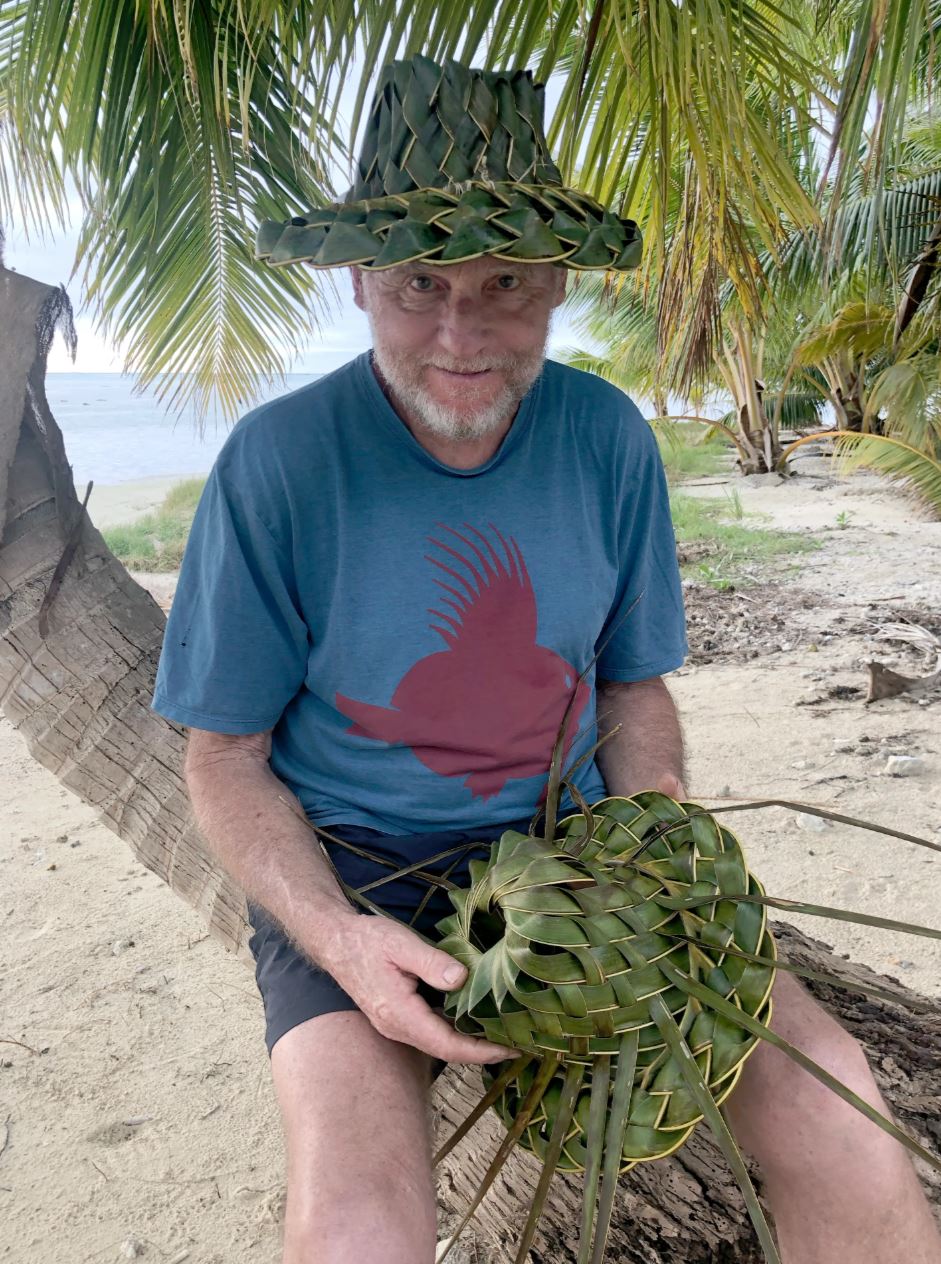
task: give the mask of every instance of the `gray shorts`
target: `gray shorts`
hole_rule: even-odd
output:
[[[255,959],[255,978],[264,1003],[265,1023],[265,1041],[269,1054],[282,1035],[307,1020],[327,1013],[359,1009],[354,1001],[327,972],[315,965],[295,947],[276,923],[257,905],[249,904],[249,918],[254,930],[248,945]],[[444,993],[419,982],[418,991],[434,1009],[444,1004]]]

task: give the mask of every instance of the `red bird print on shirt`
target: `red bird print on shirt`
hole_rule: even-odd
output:
[[[499,551],[489,535],[465,523],[463,533],[439,523],[444,539],[429,538],[443,556],[425,556],[446,577],[434,580],[442,591],[430,625],[443,639],[446,648],[418,660],[397,685],[388,708],[336,694],[336,708],[355,722],[347,732],[387,743],[409,746],[425,767],[442,776],[462,777],[471,794],[485,800],[499,794],[508,781],[547,773],[561,718],[576,686],[578,672],[555,651],[537,644],[537,601],[520,547],[512,536],[508,540],[490,523]],[[568,726],[566,756],[591,693],[588,684],[580,681]]]

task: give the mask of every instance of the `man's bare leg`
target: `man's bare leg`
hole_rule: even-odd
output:
[[[288,1181],[283,1264],[433,1264],[436,1241],[436,1202],[432,1171],[429,1109],[430,1061],[424,1053],[380,1036],[360,1012],[321,1014],[286,1033],[273,1047],[271,1061],[274,1085],[281,1110],[287,1150]]]
[[[740,1082],[726,1103],[726,1114],[737,1141],[759,1162],[766,1195],[773,1211],[782,1258],[788,1264],[941,1264],[941,1238],[906,1150],[779,1051],[764,1044],[749,1057]],[[781,971],[775,980],[772,1028],[887,1116],[891,1115],[877,1088],[860,1045],[791,976]]]

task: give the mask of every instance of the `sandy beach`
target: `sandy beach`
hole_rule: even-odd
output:
[[[130,522],[157,508],[171,489],[179,483],[200,476],[180,474],[143,478],[115,484],[97,484],[93,487],[88,506],[89,514],[96,527],[100,529]]]
[[[278,1264],[284,1176],[279,1125],[262,1037],[262,1010],[250,971],[209,940],[201,923],[29,754],[20,736],[0,722],[0,881],[3,933],[0,1010],[0,1259],[9,1264],[62,1261],[100,1264],[136,1257],[169,1264]],[[764,512],[775,527],[814,536],[820,548],[767,566],[753,588],[718,596],[688,588],[694,654],[669,680],[684,719],[690,758],[690,796],[709,805],[780,796],[883,822],[941,842],[941,700],[906,695],[865,706],[866,662],[878,658],[908,675],[926,674],[936,666],[935,654],[883,636],[905,619],[941,633],[941,527],[872,474],[843,479],[816,467],[790,482],[699,479],[695,494],[721,497],[734,488],[745,509]],[[769,893],[938,926],[941,854],[777,807],[729,817]],[[941,994],[941,941],[794,916],[793,921],[857,959],[927,995]],[[177,479],[150,479],[93,492],[92,517],[101,526],[147,511]],[[891,758],[915,756],[912,775],[893,775]]]

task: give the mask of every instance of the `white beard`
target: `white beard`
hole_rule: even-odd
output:
[[[403,362],[387,349],[378,337],[374,322],[370,319],[374,345],[373,349],[374,361],[397,406],[420,426],[439,437],[459,441],[479,439],[498,429],[514,417],[520,403],[542,370],[545,357],[545,342],[540,349],[522,356],[491,355],[474,362],[444,363],[442,356],[415,366]],[[454,371],[474,372],[489,368],[498,368],[506,372],[506,380],[498,395],[469,412],[466,401],[473,399],[474,385],[468,382],[465,394],[465,404],[459,408],[449,406],[434,399],[422,384],[421,370],[429,364]]]

